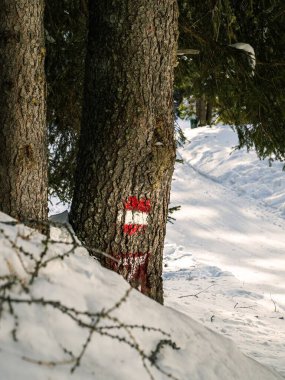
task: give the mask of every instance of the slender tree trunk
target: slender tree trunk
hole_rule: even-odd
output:
[[[211,102],[206,100],[205,95],[204,95],[197,99],[196,102],[196,114],[198,119],[199,125],[200,126],[210,125],[212,120],[212,104]]]
[[[198,126],[203,126],[207,125],[207,105],[204,94],[203,96],[196,100],[196,113],[198,120]]]
[[[178,14],[176,0],[130,0],[104,1],[94,0],[90,2],[90,26],[87,52],[86,69],[85,100],[74,196],[71,211],[71,221],[80,238],[87,244],[107,252],[115,257],[117,261],[108,260],[105,264],[123,275],[132,285],[159,302],[163,301],[162,282],[162,254],[167,216],[170,187],[175,158],[175,147],[173,123],[173,69],[176,58],[177,24]]]
[[[44,59],[45,55],[43,21],[44,0],[0,0],[0,210],[18,219],[47,219],[47,169],[45,103],[45,90]]]
[[[213,107],[213,106],[211,101],[207,101],[206,119],[206,123],[207,125],[211,125],[212,121]]]

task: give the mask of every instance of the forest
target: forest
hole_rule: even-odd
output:
[[[0,379],[64,379],[72,376],[79,379],[253,379],[282,379],[285,374],[284,281],[285,169],[285,4],[280,0],[207,0],[200,2],[189,0],[0,0],[0,328]]]

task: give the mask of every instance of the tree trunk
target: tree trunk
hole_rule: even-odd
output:
[[[206,123],[207,125],[211,125],[212,123],[213,107],[212,103],[211,101],[207,101],[206,118]]]
[[[177,22],[178,14],[176,0],[130,0],[104,1],[94,0],[90,2],[90,24],[86,64],[85,98],[74,197],[71,210],[71,222],[80,238],[90,246],[98,248],[114,256],[118,261],[106,260],[105,264],[121,274],[135,287],[161,303],[163,299],[162,282],[162,256],[171,181],[175,158],[175,151],[173,109],[173,68],[176,60]]]
[[[204,94],[203,96],[202,96],[196,100],[196,113],[198,120],[198,125],[199,127],[207,125],[207,105]]]
[[[201,97],[196,100],[196,114],[200,128],[202,126],[211,125],[212,117],[212,104],[211,102],[206,100],[205,95],[202,95]]]
[[[44,42],[43,17],[44,0],[0,0],[0,135],[0,210],[18,219],[47,219],[47,159],[45,109]]]

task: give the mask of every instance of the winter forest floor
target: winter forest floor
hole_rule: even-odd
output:
[[[181,210],[174,214],[176,221],[172,224],[168,224],[165,248],[164,273],[165,304],[189,316],[211,329],[232,339],[243,353],[276,370],[285,377],[285,174],[282,163],[275,162],[269,167],[268,160],[260,161],[254,152],[233,149],[238,143],[236,134],[227,126],[206,127],[190,130],[188,121],[179,123],[188,139],[186,144],[178,149],[178,158],[183,159],[185,164],[177,163],[172,186],[171,206],[181,205]],[[67,206],[53,204],[50,209],[52,214],[62,212]]]
[[[178,121],[189,141],[178,150],[178,158],[183,159],[185,164],[177,164],[172,187],[171,206],[181,205],[181,210],[174,214],[176,221],[172,224],[168,224],[165,248],[164,273],[165,304],[188,315],[213,330],[231,338],[244,353],[262,363],[275,369],[285,377],[285,177],[285,173],[282,169],[282,163],[274,162],[270,168],[267,161],[260,161],[254,152],[247,153],[245,149],[238,151],[233,149],[237,144],[237,137],[229,127],[220,126],[190,130],[187,122]]]

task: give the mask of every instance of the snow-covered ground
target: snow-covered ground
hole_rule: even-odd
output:
[[[46,240],[42,235],[21,225],[14,225],[13,220],[0,212],[0,312],[0,380],[63,380],[67,379],[84,380],[143,380],[147,379],[200,380],[281,380],[280,376],[240,353],[233,342],[211,331],[178,311],[160,305],[134,290],[118,275],[100,266],[81,246],[68,254],[73,245],[66,243],[72,241],[67,232],[57,228],[52,230],[51,241]],[[60,259],[65,254],[65,260]]]
[[[0,380],[63,380],[71,378],[81,380],[146,380],[151,378],[143,362],[155,380],[171,378],[182,380],[274,380],[283,378],[273,371],[285,376],[285,210],[285,175],[279,162],[270,167],[267,162],[259,161],[254,152],[235,151],[231,148],[237,144],[236,135],[227,127],[219,126],[214,128],[184,129],[189,142],[177,152],[186,163],[177,165],[172,188],[172,206],[181,205],[181,210],[175,213],[176,223],[168,225],[165,248],[164,271],[165,305],[171,307],[163,307],[133,290],[124,298],[129,288],[127,283],[118,275],[103,268],[80,246],[63,260],[54,258],[65,254],[72,247],[65,242],[69,234],[57,228],[52,230],[52,239],[58,241],[47,243],[42,235],[20,225],[14,225],[10,218],[0,213],[0,297],[4,304],[0,302]],[[51,211],[57,213],[66,209],[54,201]],[[69,373],[86,347],[84,354],[74,374]],[[242,352],[273,369],[268,369],[240,353],[236,345]],[[31,274],[37,267],[41,269],[31,282]],[[178,350],[171,347],[170,340],[176,343]],[[34,302],[30,305],[25,303],[28,299]],[[49,304],[43,305],[44,298]]]
[[[171,206],[181,205],[181,210],[175,213],[176,222],[172,225],[168,225],[165,252],[164,284],[166,304],[188,315],[212,329],[232,339],[243,352],[261,362],[276,369],[285,377],[285,196],[285,174],[282,163],[274,162],[270,168],[267,161],[260,161],[254,152],[248,153],[244,150],[236,151],[237,137],[229,127],[220,126],[190,130],[185,123],[179,121],[189,142],[179,149],[178,156],[184,160],[184,164],[177,164],[172,189]]]

